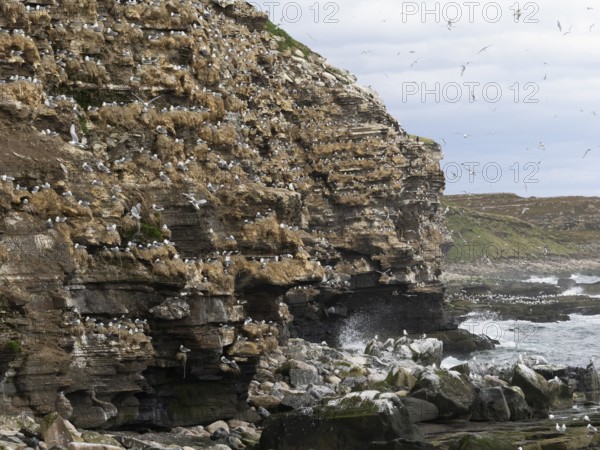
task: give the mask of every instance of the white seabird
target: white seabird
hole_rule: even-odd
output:
[[[239,367],[235,360],[230,360],[223,355],[220,359],[221,362],[235,368],[239,370]]]
[[[80,145],[80,141],[77,135],[76,130],[75,124],[71,124],[70,129],[71,141],[68,143],[79,146]]]
[[[139,203],[137,204],[131,208],[131,214],[134,219],[140,220],[141,218],[141,203]]]

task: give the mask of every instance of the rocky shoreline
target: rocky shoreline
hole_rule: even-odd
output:
[[[332,448],[361,449],[466,448],[459,430],[474,430],[481,419],[489,428],[484,440],[506,439],[532,449],[534,441],[595,442],[595,436],[576,426],[559,433],[546,423],[549,410],[597,400],[598,376],[594,368],[547,367],[530,358],[509,367],[482,366],[474,361],[449,370],[440,368],[442,357],[491,347],[492,341],[462,333],[444,311],[440,246],[449,239],[439,199],[444,188],[440,145],[408,134],[387,112],[378,95],[286,34],[248,2],[227,0],[131,1],[101,0],[0,1],[0,143],[0,449],[141,450]],[[364,336],[381,333],[357,353],[332,348],[348,325]],[[531,423],[537,437],[510,434],[504,424]]]
[[[520,357],[513,365],[497,366],[479,363],[473,358],[467,363],[448,369],[439,368],[446,354],[442,341],[432,337],[407,335],[382,341],[375,338],[368,342],[364,353],[344,351],[298,339],[290,339],[286,344],[260,357],[255,375],[250,383],[247,401],[251,408],[240,417],[207,425],[140,432],[75,429],[67,420],[72,410],[53,413],[37,421],[26,415],[0,418],[0,447],[7,449],[21,450],[27,447],[44,450],[55,446],[75,450],[115,450],[119,448],[153,450],[168,448],[182,450],[191,448],[238,449],[333,449],[500,449],[521,447],[525,449],[577,449],[600,445],[598,435],[589,428],[600,424],[600,379],[593,363],[584,368],[573,368],[552,364],[535,355]],[[556,424],[566,424],[566,431],[556,430]]]

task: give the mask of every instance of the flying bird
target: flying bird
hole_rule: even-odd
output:
[[[460,67],[461,67],[461,76],[463,76],[465,71],[466,71],[467,66],[472,62],[466,61],[468,62],[463,63]]]
[[[77,135],[76,130],[75,124],[71,124],[70,131],[71,139],[70,144],[78,146],[81,145],[80,141]]]
[[[518,9],[514,12],[515,22],[517,22],[519,21],[522,14],[522,13],[521,9]]]
[[[140,98],[140,97],[135,94],[132,94],[144,105],[143,112],[146,112],[148,109],[149,105],[163,96],[162,94],[151,99],[150,101],[146,102]]]
[[[479,54],[485,51],[489,48],[491,47],[491,45],[487,45],[489,46],[486,46],[481,49],[476,53]]]
[[[201,205],[202,206],[203,206],[207,204],[207,200],[205,199],[200,199],[198,200],[194,199],[190,199],[189,202],[195,208],[193,209],[199,210]]]
[[[140,220],[141,218],[141,203],[139,203],[137,204],[131,208],[131,214],[134,219]]]

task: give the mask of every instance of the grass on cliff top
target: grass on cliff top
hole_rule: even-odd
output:
[[[474,261],[486,256],[492,259],[507,259],[511,258],[524,259],[542,258],[546,253],[547,248],[547,255],[574,256],[580,253],[579,247],[568,234],[561,230],[544,228],[534,223],[507,214],[484,212],[477,208],[471,208],[460,202],[455,202],[452,198],[445,197],[442,201],[443,208],[448,207],[445,217],[446,226],[451,233],[454,244],[445,254],[446,260],[453,262]]]
[[[266,24],[265,29],[271,34],[280,38],[279,43],[279,51],[283,52],[289,49],[291,51],[298,49],[303,52],[305,59],[312,51],[307,46],[301,43],[293,38],[285,31],[273,23],[269,20]]]
[[[432,139],[426,137],[415,135],[409,134],[409,135],[412,139],[417,140],[417,139],[421,142],[428,145],[433,144],[436,142]]]

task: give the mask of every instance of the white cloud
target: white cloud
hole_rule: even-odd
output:
[[[370,85],[380,93],[388,108],[409,133],[427,135],[445,141],[446,161],[463,161],[474,158],[483,164],[491,158],[505,164],[526,159],[535,151],[542,162],[539,183],[525,191],[522,183],[448,184],[448,192],[505,190],[524,195],[600,195],[596,171],[600,157],[600,62],[597,55],[600,47],[600,6],[585,0],[530,2],[521,2],[522,15],[517,24],[510,8],[515,2],[478,2],[472,22],[468,18],[468,2],[400,2],[392,0],[354,0],[331,2],[302,1],[274,4],[277,22],[287,4],[288,12],[300,8],[303,17],[295,23],[283,23],[281,27],[328,59],[331,64],[351,70],[363,85]],[[468,91],[459,102],[452,103],[443,97],[437,101],[431,93],[423,99],[420,94],[403,99],[402,93],[403,83],[414,83],[428,90],[463,82],[498,83],[503,93],[497,103],[487,102],[478,86],[475,90],[477,101],[471,104]],[[449,31],[443,17],[400,14],[412,7],[434,9],[438,3],[440,10],[453,14],[450,4],[461,5],[462,18]],[[486,6],[494,13],[494,3],[499,6],[503,16],[496,24],[485,19],[482,12]],[[596,148],[584,159],[580,156],[590,147]],[[539,103],[525,103],[528,94]],[[537,147],[541,140],[547,149],[543,152]],[[461,65],[468,61],[466,68],[461,78]],[[470,133],[469,139],[462,138],[462,133]],[[561,22],[562,32],[558,30],[557,21]],[[489,45],[488,49],[478,54],[479,50]]]

